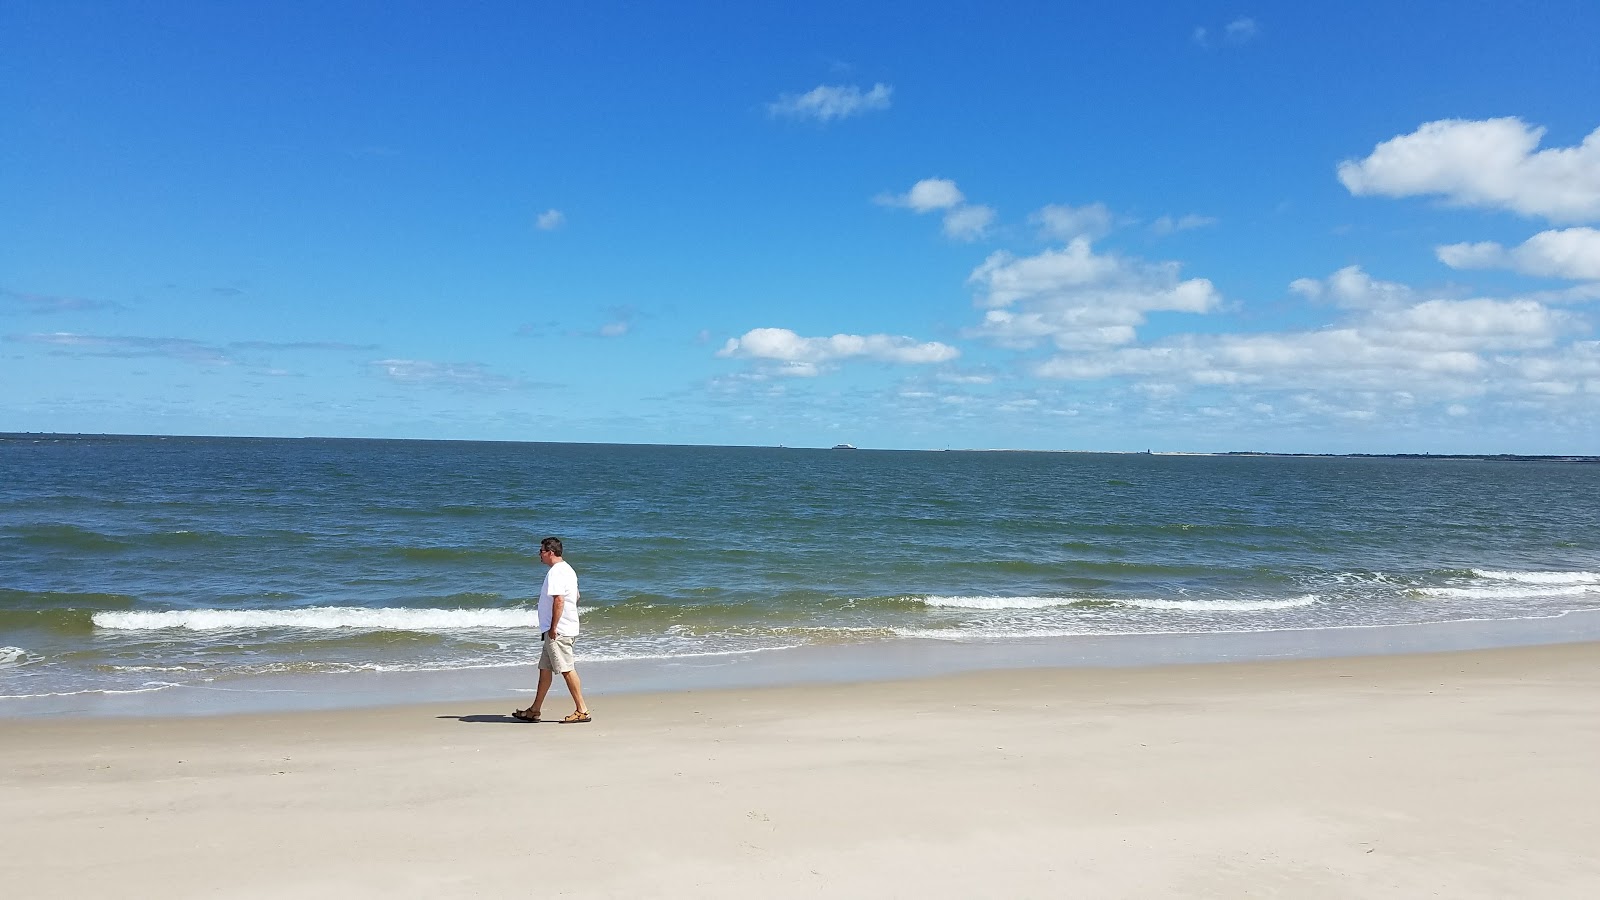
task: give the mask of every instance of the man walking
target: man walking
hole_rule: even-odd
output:
[[[540,593],[538,617],[542,643],[537,691],[533,704],[526,709],[515,710],[512,715],[521,721],[541,722],[540,712],[556,671],[562,674],[575,705],[574,712],[560,721],[564,724],[586,723],[593,721],[581,694],[581,683],[575,668],[573,643],[579,632],[578,602],[579,598],[578,581],[575,571],[563,558],[562,541],[556,537],[546,537],[541,542],[540,561],[548,567]]]

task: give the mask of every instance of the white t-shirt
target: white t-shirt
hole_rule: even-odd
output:
[[[541,590],[538,609],[538,621],[541,634],[551,630],[551,617],[553,610],[553,596],[558,595],[564,597],[561,619],[555,626],[555,635],[574,637],[579,633],[578,601],[579,597],[578,580],[574,570],[565,560],[557,560],[547,571]]]

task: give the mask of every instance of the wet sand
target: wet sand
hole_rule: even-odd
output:
[[[504,700],[235,716],[0,719],[0,883],[19,896],[342,898],[551,896],[1220,897],[1586,897],[1600,894],[1600,862],[1591,845],[1600,828],[1600,644],[1582,643],[1468,652],[1154,667],[1014,669],[896,681],[594,695],[591,725],[515,723]],[[569,711],[558,687],[547,713]]]

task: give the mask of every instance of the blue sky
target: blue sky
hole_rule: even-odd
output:
[[[620,4],[616,3],[87,3],[2,0],[0,37],[0,430],[901,447],[1004,447],[1090,450],[1600,453],[1600,21],[1593,2],[1080,5],[1055,3]]]

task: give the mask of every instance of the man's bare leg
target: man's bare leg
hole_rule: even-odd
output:
[[[542,705],[553,682],[552,672],[540,668],[536,695],[534,701],[528,711],[529,715],[537,715],[542,709]]]
[[[575,711],[586,715],[588,711],[581,692],[581,681],[575,669],[562,673],[568,690],[572,697],[575,704]],[[549,675],[542,671],[541,675]]]

